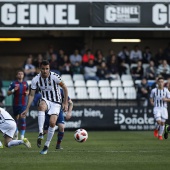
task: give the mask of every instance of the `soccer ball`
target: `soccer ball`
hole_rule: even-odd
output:
[[[88,134],[86,130],[84,129],[79,129],[75,131],[74,136],[74,137],[77,142],[85,142],[87,139],[88,138]]]

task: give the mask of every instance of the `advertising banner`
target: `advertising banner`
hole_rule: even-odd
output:
[[[138,2],[134,3],[116,2],[94,2],[92,6],[93,15],[92,16],[92,21],[93,27],[137,27],[137,28],[141,27],[145,28],[154,27],[161,27],[166,28],[170,25],[169,14],[170,4],[166,3],[151,3],[145,2],[142,3]]]
[[[12,2],[0,1],[0,29],[22,29],[30,30],[34,29],[45,30],[51,29],[52,30],[96,30],[111,29],[115,30],[118,29],[122,29],[129,30],[129,28],[138,30],[138,29],[142,30],[149,29],[155,30],[156,29],[165,30],[169,29],[170,23],[170,3],[160,2],[118,2],[109,2],[105,1],[101,2],[81,2],[73,1],[69,2],[41,1],[36,2],[28,1],[30,2],[22,1],[10,1]]]
[[[84,26],[88,27],[90,24],[90,20],[89,9],[90,11],[89,3],[82,2],[80,3],[72,2],[68,3],[64,2],[59,3],[59,2],[56,3],[54,2],[5,2],[0,2],[0,27],[19,27],[23,29],[24,28],[31,27],[48,27],[46,28],[52,27],[50,28],[57,27],[84,27]]]
[[[75,106],[72,112],[72,117],[69,121],[65,121],[65,125],[66,129],[70,130],[74,130],[80,128],[84,128],[90,130],[116,130],[131,131],[152,130],[155,128],[155,121],[153,115],[152,108],[142,107],[127,107],[97,106]],[[32,131],[38,131],[38,112],[36,107],[31,107],[31,108],[27,116],[27,130]],[[12,115],[12,107],[6,107],[7,112],[8,110]]]

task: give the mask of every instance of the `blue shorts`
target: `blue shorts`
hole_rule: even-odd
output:
[[[57,120],[56,125],[59,123],[64,124],[64,115],[62,110],[61,109]],[[46,114],[45,115],[45,121],[44,126],[44,130],[48,130],[49,125],[50,115]]]
[[[22,112],[26,110],[26,106],[13,106],[13,112],[14,116],[20,115]]]

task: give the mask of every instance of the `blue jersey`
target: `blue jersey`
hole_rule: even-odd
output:
[[[12,82],[9,87],[9,91],[13,90],[15,87],[18,87],[18,91],[17,89],[13,94],[13,106],[26,106],[27,102],[27,99],[26,92],[28,89],[28,83],[26,81],[20,82],[16,80],[17,81]]]
[[[65,124],[64,123],[64,116],[62,107],[61,107],[59,115],[57,120],[56,125],[59,123]],[[44,130],[48,130],[49,124],[50,115],[46,114],[45,115]],[[64,99],[64,93],[62,89],[60,89],[62,99],[62,103]],[[69,102],[70,98],[68,95],[68,100]]]
[[[14,116],[16,116],[20,114],[26,109],[27,99],[26,91],[28,90],[28,83],[25,81],[20,82],[17,80],[15,81],[13,81],[10,85],[8,90],[10,91],[14,89],[16,87],[18,87],[18,91],[17,89],[13,94],[13,112]]]

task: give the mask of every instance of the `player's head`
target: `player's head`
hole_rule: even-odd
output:
[[[164,86],[164,78],[163,77],[159,77],[157,80],[158,88],[161,88],[161,90]]]
[[[22,80],[24,77],[24,71],[22,69],[18,69],[16,73],[16,76],[18,80]]]
[[[49,76],[50,70],[50,65],[48,60],[43,60],[40,65],[41,75],[44,79],[45,78]]]

